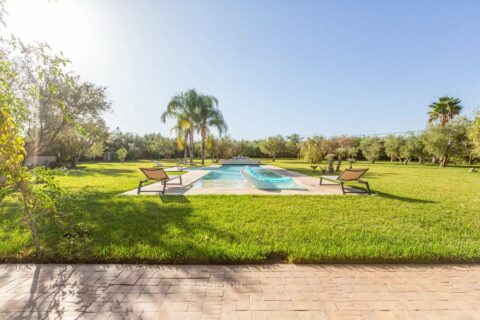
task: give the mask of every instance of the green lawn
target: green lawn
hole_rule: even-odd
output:
[[[138,168],[147,164],[137,163],[112,163],[83,164],[77,169],[57,177],[62,186],[73,194],[66,208],[86,232],[82,238],[70,243],[62,230],[50,223],[40,223],[44,250],[42,260],[46,262],[134,262],[167,263],[326,262],[349,262],[362,263],[385,262],[480,262],[480,173],[467,173],[467,168],[440,168],[428,165],[420,166],[415,164],[404,166],[394,163],[356,164],[356,167],[369,167],[368,179],[375,196],[162,196],[123,197],[116,194],[134,188],[142,176]],[[30,261],[34,255],[28,230],[19,224],[18,209],[11,200],[0,202],[0,261]],[[313,173],[307,164],[297,160],[276,160],[275,165],[308,174]]]

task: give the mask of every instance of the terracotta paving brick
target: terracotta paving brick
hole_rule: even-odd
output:
[[[480,319],[480,265],[453,265],[397,266],[322,265],[163,266],[116,265],[0,265],[0,319],[108,319],[343,319]]]

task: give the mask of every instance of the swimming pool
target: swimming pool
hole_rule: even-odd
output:
[[[211,172],[209,173],[193,183],[191,188],[196,189],[214,188],[233,189],[241,189],[254,187],[241,174],[242,169],[247,168],[252,168],[256,170],[262,170],[260,166],[244,165],[224,165],[216,167],[209,167],[189,169],[187,170],[207,170]],[[295,183],[292,178],[291,183],[287,184],[282,181],[283,183],[274,184],[268,189],[274,189],[278,190],[287,189],[306,190],[306,188],[296,183]]]

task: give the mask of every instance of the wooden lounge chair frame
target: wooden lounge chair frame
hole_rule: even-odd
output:
[[[345,191],[344,183],[350,181],[355,181],[365,185],[367,189],[367,193],[371,196],[371,192],[368,181],[361,180],[361,178],[369,169],[345,169],[340,175],[336,177],[328,176],[320,176],[320,185],[322,185],[323,180],[326,180],[340,184],[343,194],[350,193],[359,193],[357,192],[349,192]]]
[[[162,168],[167,167],[160,162],[158,161],[153,160],[155,161],[152,161],[154,165],[153,168]],[[179,172],[183,172],[184,171],[183,164],[182,162],[178,161],[176,165],[177,169]]]
[[[165,166],[159,161],[153,160],[155,161],[152,161],[154,165],[154,168],[160,168]]]
[[[145,191],[141,190],[143,184],[151,180],[154,180],[162,183],[163,187],[161,194],[165,193],[167,183],[172,184],[178,185],[182,185],[182,174],[174,177],[169,177],[165,170],[162,168],[139,168],[143,172],[147,179],[140,181],[137,191],[137,194],[140,194],[142,192],[160,192],[158,191],[151,190]],[[179,183],[170,183],[170,181],[179,179]]]
[[[177,166],[190,166],[197,167],[197,164],[193,162],[190,163],[188,162],[184,159],[177,158]]]

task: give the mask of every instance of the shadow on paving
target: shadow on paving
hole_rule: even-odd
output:
[[[8,275],[1,280],[8,280],[0,285],[1,290],[10,282],[16,282],[8,291],[8,297],[0,301],[0,318],[14,320],[37,319],[42,320],[59,319],[116,319],[120,320],[135,319],[150,319],[153,313],[160,319],[162,314],[169,319],[175,319],[187,310],[171,314],[177,301],[191,301],[196,304],[209,300],[206,291],[225,290],[232,294],[248,292],[253,286],[237,277],[237,271],[278,271],[276,266],[181,266],[87,265],[11,265],[7,267]],[[206,307],[205,311],[211,316],[211,311]],[[190,298],[191,293],[196,295],[196,299]]]
[[[20,268],[34,268],[34,272],[26,282],[29,286],[20,286],[13,289],[17,291],[14,306],[9,309],[13,311],[8,319],[16,320],[33,319],[82,319],[86,312],[90,312],[89,308],[96,301],[102,301],[102,308],[96,311],[109,312],[118,312],[116,319],[130,319],[133,310],[122,303],[122,296],[116,297],[111,285],[112,277],[118,276],[118,273],[136,269],[132,266],[124,266],[118,272],[101,272],[102,266],[79,266],[57,265],[53,266],[37,265],[28,265]],[[25,299],[19,298],[28,295]]]

